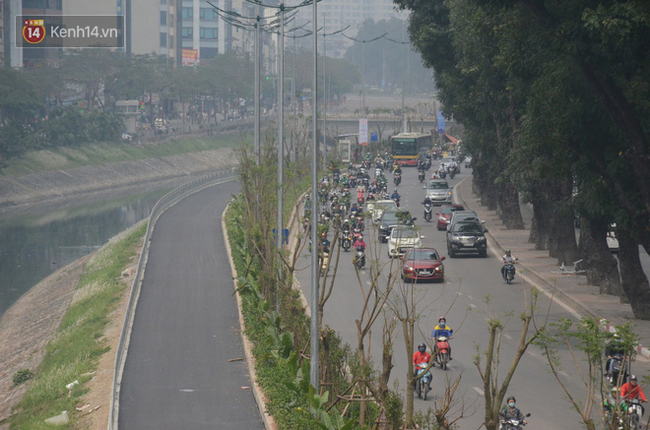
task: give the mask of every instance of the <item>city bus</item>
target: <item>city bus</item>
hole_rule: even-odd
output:
[[[431,150],[433,146],[431,134],[411,133],[401,133],[391,137],[390,141],[391,149],[391,154],[394,160],[401,166],[417,166],[417,161],[421,154]]]

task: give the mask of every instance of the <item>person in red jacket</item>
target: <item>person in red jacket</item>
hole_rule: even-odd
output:
[[[426,343],[422,343],[418,345],[418,350],[413,354],[414,376],[417,375],[417,368],[419,364],[424,364],[428,365],[431,360],[431,356],[426,350]],[[415,389],[417,380],[414,380],[413,384],[413,388]]]
[[[629,381],[625,383],[621,386],[621,390],[620,395],[623,400],[634,399],[638,399],[642,402],[647,402],[646,396],[644,395],[643,391],[638,384],[636,375],[631,375]]]

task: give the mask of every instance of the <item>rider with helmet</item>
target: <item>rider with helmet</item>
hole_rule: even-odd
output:
[[[367,245],[363,238],[363,237],[360,233],[353,245],[353,248],[356,249],[360,246],[365,250]]]
[[[505,254],[502,258],[502,262],[503,264],[501,270],[502,277],[505,279],[505,269],[506,265],[511,264],[515,265],[516,259],[511,255],[511,251],[510,249],[506,249]],[[514,266],[513,269],[514,271]]]
[[[398,204],[399,207],[399,202],[401,198],[401,197],[399,194],[397,189],[394,189],[393,193],[390,195],[390,199],[395,200]]]
[[[434,355],[437,353],[436,348],[436,343],[437,345],[436,339],[440,336],[445,336],[451,339],[453,333],[453,329],[446,325],[446,318],[443,316],[439,318],[439,322],[432,332],[433,343],[434,347]],[[452,360],[451,355],[451,346],[449,346],[449,360]]]
[[[428,365],[431,360],[431,356],[426,350],[426,344],[421,342],[418,346],[418,350],[413,355],[413,362],[414,376],[417,375],[417,370],[419,364],[424,364]],[[414,390],[416,385],[417,380],[414,380],[413,385]]]
[[[505,424],[508,420],[513,419],[520,421],[524,425],[528,423],[524,420],[524,415],[516,406],[516,400],[514,396],[509,396],[507,399],[507,405],[499,414],[499,419],[501,424]]]

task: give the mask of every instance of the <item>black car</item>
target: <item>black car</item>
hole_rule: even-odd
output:
[[[409,211],[405,210],[385,210],[383,213],[379,223],[378,238],[381,243],[386,243],[391,233],[392,228],[397,225],[414,225],[415,218],[411,216]]]
[[[455,223],[447,232],[447,250],[450,258],[454,258],[459,253],[478,253],[480,257],[487,257],[487,245],[484,233],[487,231],[481,223],[476,221],[461,221]]]

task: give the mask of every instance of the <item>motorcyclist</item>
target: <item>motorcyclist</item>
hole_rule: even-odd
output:
[[[439,318],[439,322],[432,332],[432,336],[434,348],[434,357],[437,352],[437,341],[438,336],[445,336],[449,338],[447,339],[452,339],[453,331],[450,327],[446,325],[446,317],[443,316]],[[451,344],[449,347],[449,360],[452,361],[451,354]]]
[[[503,277],[505,281],[506,274],[505,276],[505,268],[507,264],[515,264],[516,260],[511,254],[511,250],[506,248],[506,252],[504,256],[502,256],[502,262],[503,264],[501,270],[502,277]]]
[[[353,248],[356,249],[360,246],[363,248],[364,252],[367,246],[365,241],[364,240],[362,235],[359,235],[353,245]]]
[[[320,241],[322,253],[329,254],[330,250],[330,242],[328,238],[327,239],[327,234],[323,232],[321,235],[321,241]]]
[[[351,231],[351,227],[349,219],[345,218],[347,219],[344,219],[342,224],[341,226],[341,230],[343,234],[347,236],[350,232]]]
[[[440,179],[440,177],[437,169],[435,169],[431,176],[431,179]]]
[[[427,195],[422,203],[422,205],[428,205],[426,204],[433,205],[433,203],[429,195]]]
[[[509,396],[507,399],[507,405],[499,414],[499,419],[501,424],[505,424],[508,420],[513,419],[520,421],[524,425],[528,423],[524,420],[524,415],[516,406],[516,400],[514,396]]]
[[[418,168],[418,180],[422,179],[421,180],[423,181],[425,176],[425,173],[423,168]]]
[[[393,169],[393,173],[399,173],[400,175],[402,174],[402,170],[400,165],[396,162],[394,165]]]
[[[625,349],[622,340],[618,334],[614,333],[611,340],[606,346],[605,350],[605,354],[607,358],[606,369],[606,374],[610,374],[612,370],[613,357],[617,355],[625,356]],[[616,384],[616,381],[613,382]]]
[[[627,409],[627,406],[624,400],[619,400],[618,395],[619,388],[615,386],[611,388],[610,393],[607,398],[603,401],[603,411],[607,422],[611,422],[613,415],[617,408],[617,402],[618,404],[618,415],[619,417],[625,413]]]
[[[426,350],[426,343],[422,343],[418,345],[418,350],[413,355],[414,376],[418,375],[417,374],[417,370],[419,364],[424,364],[428,365],[431,360],[431,356]],[[417,381],[417,378],[413,383],[413,388],[415,389]]]
[[[458,168],[458,164],[454,158],[451,162],[449,167],[455,172],[456,172]]]
[[[647,402],[646,397],[642,389],[638,383],[636,375],[631,375],[628,382],[624,383],[621,387],[621,390],[620,394],[622,399],[626,401],[634,399],[638,399],[642,402]]]
[[[394,189],[393,193],[390,195],[390,199],[395,201],[397,206],[398,208],[400,204],[401,197],[398,192],[397,189]]]

